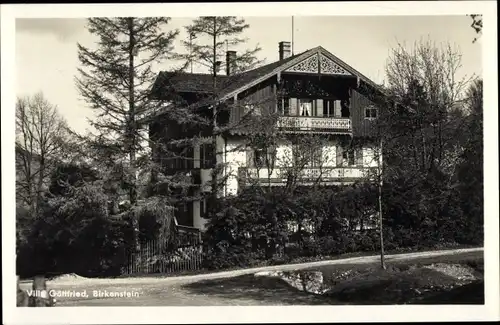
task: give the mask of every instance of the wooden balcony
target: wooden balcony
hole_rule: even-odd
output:
[[[320,133],[343,134],[348,134],[352,133],[351,118],[316,117],[292,116],[280,116],[278,119],[278,128],[284,132],[295,133]]]
[[[324,185],[334,185],[349,184],[361,179],[374,180],[377,173],[377,167],[336,167],[306,168],[296,172],[293,168],[286,167],[284,168],[276,168],[271,171],[266,168],[259,169],[242,167],[238,169],[239,180],[244,185],[255,183],[274,185],[285,185],[289,176],[298,173],[297,180],[301,185],[310,185],[318,183]]]

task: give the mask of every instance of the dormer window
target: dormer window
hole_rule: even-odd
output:
[[[372,106],[369,106],[365,108],[365,118],[369,119],[373,119],[377,118],[378,114],[378,109],[376,107]]]

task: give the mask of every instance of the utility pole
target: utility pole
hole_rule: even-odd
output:
[[[214,16],[213,19],[213,65],[213,91],[212,116],[212,144],[213,148],[214,160],[212,176],[212,199],[215,204],[217,197],[217,166],[218,168],[217,159],[217,111],[218,101],[216,87],[217,89],[217,74],[218,70],[217,53],[217,38],[216,34],[217,28],[217,17]]]
[[[382,269],[386,269],[385,258],[384,248],[383,229],[383,225],[382,202],[382,190],[383,184],[382,149],[383,140],[382,142],[382,136],[380,135],[379,151],[378,168],[379,179],[378,190],[378,194],[379,216],[379,224],[381,252],[381,265]]]

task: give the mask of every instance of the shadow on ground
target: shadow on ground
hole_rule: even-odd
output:
[[[192,294],[209,296],[215,298],[221,298],[227,301],[246,300],[251,299],[266,305],[370,305],[419,304],[484,304],[484,283],[482,279],[471,283],[463,282],[435,270],[404,265],[403,267],[390,266],[386,271],[379,268],[366,268],[352,272],[346,279],[340,279],[340,273],[344,272],[346,268],[339,268],[334,271],[329,268],[325,281],[332,288],[323,295],[316,295],[302,292],[290,286],[278,278],[258,277],[247,275],[225,279],[209,280],[183,285],[182,289]]]
[[[250,299],[259,301],[263,304],[268,305],[317,305],[334,304],[334,302],[330,299],[312,294],[301,292],[285,283],[284,281],[274,278],[256,277],[252,274],[225,279],[209,280],[183,285],[182,289],[188,292],[199,295],[208,295],[220,298],[229,299],[242,299],[246,300]]]
[[[460,287],[454,288],[450,290],[432,295],[419,300],[412,301],[411,304],[479,304],[481,305],[485,303],[484,294],[484,281],[477,281],[472,283],[464,285]]]

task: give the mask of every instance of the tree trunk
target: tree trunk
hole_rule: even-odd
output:
[[[43,182],[45,173],[45,159],[43,154],[43,152],[40,160],[40,164],[37,182],[35,186],[35,189],[33,194],[33,198],[34,200],[32,204],[33,209],[32,214],[33,212],[33,216],[37,217],[41,201],[41,195],[43,186]]]

